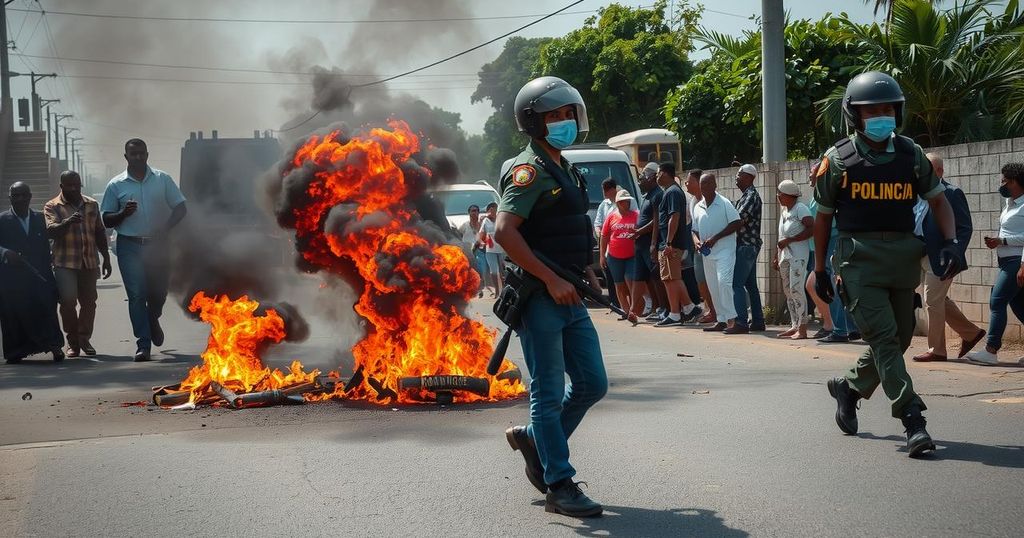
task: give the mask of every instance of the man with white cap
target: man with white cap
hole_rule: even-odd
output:
[[[733,287],[735,307],[737,315],[735,326],[724,332],[728,334],[743,334],[753,331],[765,331],[765,323],[759,290],[757,284],[757,260],[762,244],[761,231],[762,199],[753,184],[758,170],[751,164],[745,164],[740,167],[735,179],[736,186],[743,193],[736,203],[735,207],[740,216],[740,223],[736,230],[736,264],[733,277]],[[747,313],[748,305],[750,309],[749,320]]]
[[[781,338],[802,339],[807,338],[807,304],[804,285],[806,279],[807,263],[810,252],[810,239],[813,234],[813,220],[809,208],[799,200],[801,193],[798,185],[790,180],[784,180],[778,186],[777,196],[781,207],[778,234],[777,252],[772,261],[773,268],[779,270],[791,320],[791,327],[777,336]]]

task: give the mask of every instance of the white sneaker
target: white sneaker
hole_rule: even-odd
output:
[[[989,365],[989,366],[998,364],[998,360],[997,355],[989,352],[986,350],[982,349],[969,352],[965,357],[969,362],[984,365]]]

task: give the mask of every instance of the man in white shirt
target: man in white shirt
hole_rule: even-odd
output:
[[[717,182],[714,174],[706,173],[700,177],[700,187],[703,198],[695,205],[693,219],[695,223],[694,230],[695,248],[699,249],[704,257],[704,268],[708,286],[716,307],[717,323],[703,330],[707,332],[720,332],[735,325],[736,312],[734,302],[732,285],[736,254],[736,231],[741,223],[739,215],[732,203],[716,192]]]
[[[473,204],[468,207],[469,220],[459,226],[458,231],[462,239],[464,246],[474,256],[470,260],[474,268],[479,274],[481,281],[478,293],[478,297],[482,297],[488,272],[484,246],[479,237],[482,222],[480,218],[480,209],[478,205]]]
[[[487,270],[490,276],[490,280],[495,286],[492,297],[497,297],[503,287],[502,273],[505,259],[505,251],[494,239],[498,203],[492,202],[486,206],[486,216],[481,223],[478,239],[484,245]]]
[[[999,232],[997,237],[984,237],[985,246],[996,251],[999,270],[990,295],[990,311],[989,326],[985,349],[974,350],[965,356],[971,362],[986,365],[997,365],[997,353],[1002,346],[1002,338],[1007,322],[1007,307],[1009,307],[1020,320],[1024,311],[1024,290],[1021,286],[1022,248],[1024,244],[1024,163],[1006,163],[1001,170],[1002,176],[999,192],[1006,200],[1000,218]]]

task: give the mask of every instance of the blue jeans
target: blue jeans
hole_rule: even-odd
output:
[[[530,390],[530,423],[528,430],[536,445],[544,471],[544,481],[549,485],[575,475],[575,469],[570,465],[567,440],[580,423],[587,410],[606,394],[608,383],[597,333],[584,305],[565,306],[556,304],[544,291],[530,300],[526,307],[518,333],[531,379]],[[567,373],[571,381],[566,385],[565,378]]]
[[[835,278],[835,273],[832,266],[832,256],[834,253],[837,242],[836,238],[832,238],[829,243],[826,258],[826,267],[830,274],[833,278],[832,283],[834,290],[835,296],[833,300],[829,305],[829,310],[834,326],[833,333],[837,336],[847,336],[849,333],[858,331],[852,316],[847,315],[846,309],[839,297],[838,287]]]
[[[1024,295],[1021,288],[1017,286],[1016,276],[1021,264],[1021,259],[1017,256],[1002,257],[998,259],[999,270],[990,294],[990,319],[986,345],[996,350],[1001,349],[1002,339],[1007,322],[1007,305],[1011,308],[1018,319],[1024,321]]]
[[[168,245],[160,243],[144,245],[122,238],[117,238],[116,247],[118,264],[128,299],[129,315],[138,350],[151,350],[151,324],[158,320],[161,315],[168,291],[169,275]]]
[[[479,249],[474,249],[473,252],[474,260],[473,258],[474,267],[480,277],[480,286],[479,291],[483,291],[488,274],[487,269],[488,267],[485,252]]]
[[[758,325],[765,325],[761,300],[756,280],[756,263],[760,248],[749,245],[739,245],[737,249],[733,284],[734,302],[737,314],[736,323],[741,326],[746,327],[751,324]],[[750,317],[749,322],[747,315],[748,303],[749,296]]]

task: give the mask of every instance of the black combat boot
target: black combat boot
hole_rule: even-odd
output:
[[[572,517],[593,517],[600,516],[603,510],[602,506],[585,495],[577,482],[573,482],[570,477],[550,485],[550,490],[546,495],[545,512],[556,513]]]
[[[544,472],[534,441],[529,435],[526,426],[515,426],[507,429],[506,434],[507,441],[514,451],[520,451],[522,454],[526,463],[525,470],[526,475],[531,484],[535,486],[541,493],[545,493],[549,490],[543,478]]]
[[[858,403],[861,398],[860,394],[849,386],[847,379],[840,377],[835,377],[827,382],[828,389],[831,396],[837,400],[836,423],[843,432],[849,435],[855,435],[858,430],[857,408]]]
[[[936,446],[925,428],[926,424],[926,419],[922,416],[920,408],[915,404],[905,410],[901,420],[906,429],[907,443],[907,450],[910,457],[916,457],[924,455],[925,452],[935,450]]]

